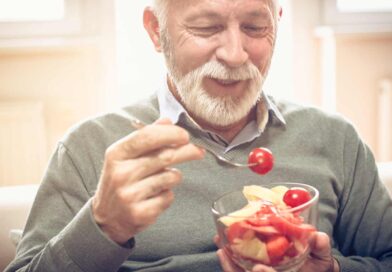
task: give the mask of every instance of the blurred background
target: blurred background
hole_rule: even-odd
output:
[[[0,0],[0,186],[39,183],[50,156],[58,141],[71,126],[84,119],[136,101],[153,93],[164,78],[165,72],[163,57],[155,52],[142,25],[142,10],[151,1],[139,0]],[[269,76],[264,89],[267,93],[322,108],[327,111],[339,112],[353,123],[366,143],[370,146],[379,162],[392,161],[392,0],[281,0],[283,12],[275,54]]]

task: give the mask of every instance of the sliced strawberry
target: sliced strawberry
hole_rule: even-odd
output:
[[[256,216],[263,216],[276,213],[276,210],[272,205],[264,204],[263,205],[262,204],[257,212],[256,211]]]
[[[259,210],[258,210],[253,218],[246,220],[246,222],[252,225],[257,227],[260,226],[266,226],[270,225],[270,223],[268,217],[272,214],[276,214],[276,210],[273,206],[266,204],[264,204],[260,206]]]
[[[275,228],[271,226],[259,226],[261,227],[256,227],[252,230],[254,230],[257,237],[262,240],[266,240],[268,237],[273,236],[280,234],[280,232]]]
[[[285,236],[281,235],[275,235],[277,236],[272,236],[267,239],[266,244],[268,254],[271,260],[278,260],[282,258],[285,254],[287,250],[290,246],[290,242]]]
[[[226,229],[226,234],[227,238],[230,243],[233,243],[235,239],[249,239],[255,236],[254,230],[245,226],[243,223],[244,222],[236,222],[232,224]]]
[[[274,235],[279,234],[279,231],[268,222],[268,225],[266,221],[262,224],[258,224],[260,225],[253,224],[247,220],[246,221],[242,221],[240,225],[244,228],[246,229],[253,230],[257,236],[258,233],[259,235],[260,233],[261,237]]]
[[[304,221],[303,217],[299,215],[294,214],[291,216],[285,216],[284,218],[288,220],[290,222],[294,224],[299,225],[303,223]]]
[[[247,223],[251,225],[256,227],[261,226],[269,226],[270,224],[270,222],[268,218],[262,217],[254,217],[256,218],[252,218],[245,221]]]
[[[306,224],[295,224],[286,219],[286,218],[276,215],[277,216],[272,216],[270,217],[270,221],[271,225],[277,229],[281,234],[296,238],[302,240],[302,239],[306,239],[310,234],[311,233],[316,230],[312,225]]]

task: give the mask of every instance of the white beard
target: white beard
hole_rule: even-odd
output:
[[[169,75],[176,87],[182,102],[186,109],[196,117],[208,122],[209,124],[223,127],[237,122],[248,115],[251,110],[256,104],[260,98],[262,93],[261,88],[264,78],[256,67],[249,62],[238,68],[229,68],[217,61],[211,61],[186,74],[185,76],[181,76],[176,70],[174,63],[168,63],[169,71]],[[229,94],[226,96],[213,97],[202,86],[203,79],[207,77],[222,80],[241,80],[248,81],[248,89],[239,97],[234,97]],[[169,62],[173,62],[172,58]]]

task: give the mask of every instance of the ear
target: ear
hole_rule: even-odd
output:
[[[280,20],[282,16],[283,12],[282,6],[279,7],[278,16],[278,20]]]
[[[158,19],[152,9],[152,8],[148,7],[144,10],[143,17],[143,21],[144,27],[153,43],[155,48],[157,52],[162,52],[160,41],[160,39],[159,24]]]

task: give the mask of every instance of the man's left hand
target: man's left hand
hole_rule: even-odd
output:
[[[331,249],[330,240],[329,236],[323,232],[315,232],[310,238],[309,243],[311,252],[308,259],[300,270],[300,272],[322,271],[329,272],[336,272],[340,271],[339,265],[337,261],[333,257],[331,253]]]
[[[324,272],[336,272],[340,271],[338,263],[332,256],[331,251],[330,240],[329,236],[325,233],[321,232],[315,232],[310,238],[309,242],[310,250],[311,251],[308,258],[299,272],[311,272],[315,271]],[[217,253],[222,267],[224,272],[241,272],[244,271],[234,264],[224,250],[219,249]],[[251,272],[274,272],[275,270],[270,267],[262,265],[255,265]]]

